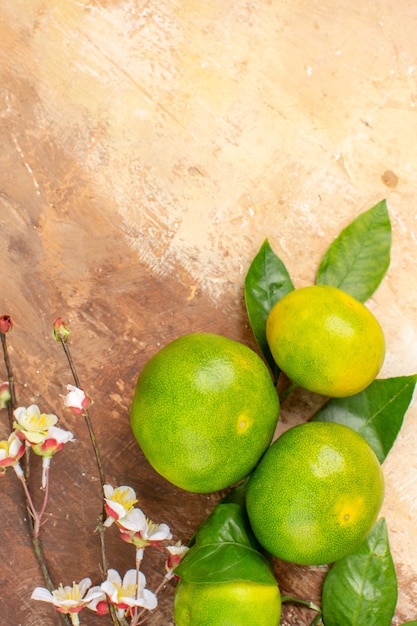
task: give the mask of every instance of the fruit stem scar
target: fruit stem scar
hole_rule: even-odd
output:
[[[243,413],[238,416],[237,423],[237,431],[240,433],[247,431],[250,427],[252,423],[252,420],[244,413]]]

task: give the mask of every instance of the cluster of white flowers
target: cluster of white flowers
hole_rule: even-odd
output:
[[[62,396],[65,407],[76,415],[84,415],[89,427],[91,440],[96,453],[103,492],[104,508],[108,518],[98,527],[101,533],[114,524],[119,529],[121,540],[132,544],[136,549],[135,568],[127,571],[122,578],[115,569],[107,569],[105,580],[99,585],[93,586],[89,576],[64,587],[62,583],[54,590],[36,586],[30,599],[51,603],[59,613],[67,615],[74,626],[80,625],[80,612],[86,607],[101,616],[110,613],[123,623],[130,618],[130,626],[136,626],[140,621],[143,612],[153,610],[158,606],[157,594],[167,581],[175,576],[174,571],[188,548],[179,542],[174,545],[166,545],[172,537],[168,524],[156,524],[146,517],[142,510],[135,507],[137,500],[135,491],[129,486],[113,487],[105,482],[87,408],[93,403],[81,388],[68,384],[66,395]],[[0,476],[5,474],[9,466],[13,468],[24,489],[33,522],[33,537],[38,538],[47,502],[49,490],[49,470],[51,459],[68,441],[75,441],[72,432],[57,427],[58,417],[54,414],[43,413],[35,403],[27,407],[16,407],[16,396],[11,369],[8,365],[9,382],[0,383],[0,409],[13,407],[12,432],[7,439],[0,441]],[[154,593],[146,588],[146,577],[140,570],[144,549],[149,546],[162,546],[163,542],[167,552],[164,577]],[[32,451],[42,458],[42,486],[44,493],[43,503],[39,511],[35,508],[26,479],[26,475],[20,461],[27,451]],[[78,381],[66,343],[70,335],[70,328],[61,318],[57,318],[53,327],[54,338],[63,344],[74,375],[74,381]],[[0,332],[3,336],[13,328],[11,317],[3,314],[0,318]],[[2,347],[8,364],[7,349],[5,339]]]
[[[53,414],[42,413],[37,405],[33,404],[28,407],[17,407],[13,413],[14,417],[13,430],[7,440],[0,441],[0,470],[3,475],[8,467],[13,467],[20,479],[23,474],[19,462],[26,449],[30,448],[35,453],[43,458],[43,485],[45,489],[45,474],[50,462],[51,457],[57,452],[62,449],[67,442],[74,441],[73,435],[70,431],[62,429],[56,426],[59,417]]]
[[[1,447],[4,452],[0,457],[0,465],[4,472],[7,467],[12,465],[20,459],[23,453],[20,446],[17,446],[17,439],[24,447],[31,447],[36,454],[46,457],[50,457],[63,447],[66,442],[74,440],[72,433],[55,426],[58,420],[57,415],[42,413],[37,405],[33,404],[27,408],[23,407],[18,407],[14,412],[14,429],[7,441],[10,443],[8,448],[5,441],[0,442]]]
[[[128,570],[123,577],[114,569],[108,569],[106,580],[98,586],[92,586],[91,578],[85,578],[71,586],[60,586],[52,592],[42,587],[35,588],[31,598],[53,604],[58,611],[68,614],[74,626],[79,624],[79,612],[85,607],[100,615],[108,614],[110,605],[112,605],[120,618],[132,617],[132,624],[138,615],[138,609],[154,610],[157,606],[157,595],[146,588],[146,577],[140,570],[144,549],[148,546],[157,546],[173,538],[168,524],[157,524],[148,519],[140,508],[133,506],[138,502],[134,489],[125,485],[114,488],[107,483],[104,487],[104,503],[107,516],[103,527],[108,528],[115,523],[119,529],[121,538],[136,547],[136,568]],[[165,546],[168,554],[165,564],[164,583],[174,577],[174,570],[189,548],[178,542],[174,545]]]
[[[73,582],[72,586],[60,586],[51,592],[42,587],[38,587],[33,591],[31,599],[44,601],[52,604],[59,612],[68,614],[74,626],[79,624],[79,614],[82,609],[86,608],[90,609],[99,615],[106,615],[109,611],[109,603],[116,607],[119,617],[124,617],[126,613],[130,612],[136,607],[152,610],[157,607],[157,599],[155,594],[145,588],[146,579],[143,573],[134,569],[128,570],[122,579],[117,571],[109,568],[106,580],[101,585],[91,587],[92,583],[90,578],[84,578],[78,583]]]

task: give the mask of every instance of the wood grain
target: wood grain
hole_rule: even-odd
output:
[[[156,4],[140,0],[77,1],[16,0],[2,8],[0,23],[0,264],[2,272],[1,313],[11,314],[15,325],[9,341],[21,404],[37,403],[60,416],[62,426],[73,431],[77,439],[53,460],[50,503],[42,537],[54,581],[67,583],[90,574],[95,584],[100,578],[98,539],[94,532],[101,494],[84,422],[63,411],[61,395],[71,380],[63,353],[51,338],[51,325],[58,315],[69,321],[73,330],[72,346],[82,384],[95,401],[91,410],[109,482],[130,484],[138,491],[142,508],[157,521],[169,523],[176,539],[187,540],[220,496],[186,494],[168,484],[151,470],[129,433],[129,407],[137,375],[148,359],[163,345],[180,334],[201,330],[221,333],[256,348],[248,326],[243,299],[243,280],[250,263],[265,236],[286,264],[297,287],[311,283],[322,254],[340,229],[358,214],[386,196],[393,225],[392,262],[386,279],[368,304],[382,324],[389,346],[381,377],[417,372],[416,250],[416,75],[415,4],[383,0],[375,4],[356,2],[335,8],[334,3],[280,2],[162,0]],[[395,625],[417,617],[416,450],[415,404],[406,415],[403,431],[384,465],[386,496],[383,513],[387,520],[400,586]],[[29,601],[31,591],[42,582],[27,534],[24,505],[12,471],[2,479],[0,497],[1,621],[12,626],[54,626],[60,622],[50,607]],[[318,601],[323,571],[276,563],[282,591]],[[283,408],[280,430],[307,419],[314,407],[314,399],[303,393],[290,397]],[[122,571],[133,566],[132,550],[109,533],[109,558]],[[148,624],[172,624],[172,585]],[[163,565],[158,551],[147,554],[144,566],[151,587],[157,584]],[[312,612],[285,606],[282,624],[309,624]],[[85,620],[92,625],[107,622],[90,615]],[[6,419],[0,435],[7,436]]]

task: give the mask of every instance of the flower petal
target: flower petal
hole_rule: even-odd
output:
[[[119,525],[128,530],[131,530],[136,532],[143,531],[147,531],[147,522],[146,517],[141,509],[137,508],[133,508],[121,519],[118,521]]]
[[[30,599],[43,601],[55,604],[56,601],[54,597],[50,592],[48,589],[41,587],[36,587],[32,593],[31,597],[32,598]]]
[[[156,595],[152,592],[150,590],[144,589],[142,594],[143,600],[142,606],[148,609],[149,610],[153,610],[157,607],[158,603],[158,601]]]
[[[101,588],[102,590],[108,597],[113,604],[118,602],[118,594],[117,589],[113,583],[111,583],[108,579],[101,584]]]
[[[127,570],[123,578],[123,587],[126,588],[130,586],[135,586],[137,581],[136,579],[136,575],[137,575],[136,569],[131,569]],[[141,576],[145,577],[143,573],[139,571],[138,573],[139,575],[139,588],[141,585]],[[146,581],[142,584],[144,585]]]
[[[82,598],[85,595],[86,591],[90,588],[92,584],[92,580],[88,577],[86,577],[81,580],[78,584],[79,590]]]
[[[109,569],[108,570],[107,577],[107,581],[114,583],[120,586],[122,584],[122,580],[120,575],[116,569],[112,568],[111,568]]]
[[[115,490],[114,489],[110,484],[105,484],[103,487],[104,494],[105,498],[111,498]]]

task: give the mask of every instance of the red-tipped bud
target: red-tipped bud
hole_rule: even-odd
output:
[[[61,341],[66,342],[69,338],[71,332],[69,326],[65,323],[61,317],[58,317],[55,321],[53,325],[53,336],[56,341]]]
[[[67,388],[67,396],[62,396],[64,399],[64,403],[65,407],[72,411],[74,414],[79,415],[84,413],[92,403],[92,399],[87,396],[83,390],[76,387],[68,383]]]
[[[3,315],[1,316],[0,317],[0,332],[4,334],[12,330],[13,324],[13,323],[10,316],[8,315]]]

